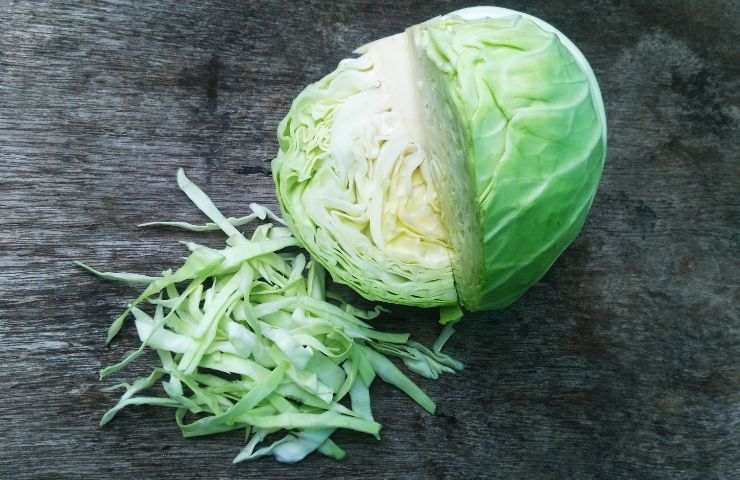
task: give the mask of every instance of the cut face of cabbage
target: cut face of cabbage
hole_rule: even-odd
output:
[[[277,190],[285,216],[301,243],[326,267],[336,281],[349,285],[368,299],[420,306],[460,305],[470,310],[503,308],[513,302],[544,274],[580,231],[598,186],[606,151],[606,122],[600,93],[591,69],[582,54],[562,34],[538,19],[497,8],[475,8],[413,26],[403,33],[373,42],[359,49],[360,58],[342,61],[336,71],[302,91],[279,128],[280,151],[272,164]]]
[[[379,67],[386,48],[373,48],[358,58],[343,61],[334,73],[308,88],[295,100],[291,114],[280,126],[281,150],[274,164],[275,176],[281,201],[294,231],[308,250],[326,266],[337,281],[350,285],[368,299],[423,306],[447,305],[456,301],[450,262],[450,253],[447,233],[441,221],[438,198],[432,179],[425,151],[421,149],[402,106],[400,87],[387,79],[387,70]]]

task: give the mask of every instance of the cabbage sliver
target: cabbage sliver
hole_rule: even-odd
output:
[[[302,91],[278,129],[280,149],[272,167],[283,212],[298,239],[337,281],[349,285],[368,299],[426,307],[458,304],[469,310],[501,308],[512,303],[543,275],[581,229],[599,183],[606,150],[606,126],[603,104],[593,73],[580,52],[563,35],[538,19],[502,9],[476,8],[431,20],[358,49],[359,57],[342,61],[333,73]]]
[[[101,369],[101,378],[113,375],[141,356],[146,347],[156,350],[161,364],[145,378],[111,387],[126,389],[117,404],[102,416],[101,426],[111,421],[123,407],[138,405],[153,405],[175,408],[177,424],[186,438],[244,429],[251,438],[233,462],[272,456],[280,462],[298,462],[314,451],[340,460],[346,453],[330,439],[334,431],[341,428],[378,436],[381,426],[371,415],[369,388],[376,376],[402,390],[431,414],[436,410],[434,401],[384,355],[392,355],[401,359],[411,370],[428,378],[461,369],[463,365],[441,352],[408,340],[410,335],[377,331],[367,321],[384,311],[379,306],[370,312],[336,299],[340,296],[327,289],[322,266],[295,249],[296,242],[288,229],[270,223],[259,225],[249,239],[236,228],[261,218],[283,221],[264,207],[252,204],[253,214],[237,218],[225,218],[212,202],[182,171],[178,171],[178,185],[212,222],[202,225],[177,222],[146,223],[201,232],[219,228],[228,236],[227,245],[219,250],[187,242],[191,253],[180,268],[155,277],[126,273],[101,272],[78,262],[83,268],[105,279],[147,285],[143,293],[117,318],[109,332],[109,341],[118,333],[131,313],[142,345],[117,364]],[[140,393],[160,383],[166,396],[144,396]],[[258,447],[269,435],[285,431],[284,436],[265,447]]]

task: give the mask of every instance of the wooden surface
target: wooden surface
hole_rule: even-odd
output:
[[[740,54],[740,6],[737,1],[512,1],[501,4],[540,16],[568,34],[590,59],[603,90],[609,119],[609,152],[603,182],[584,232],[544,279],[517,304],[503,312],[469,316],[450,345],[451,352],[468,365],[464,372],[435,382],[419,380],[440,406],[440,415],[430,417],[399,392],[379,384],[372,395],[384,431],[381,441],[345,431],[335,438],[350,454],[343,463],[316,456],[294,467],[266,460],[234,466],[229,463],[242,444],[240,434],[184,441],[169,410],[147,408],[127,410],[103,430],[96,424],[116,396],[102,392],[96,372],[136,345],[131,326],[111,348],[103,346],[105,329],[134,291],[97,280],[73,267],[74,258],[122,270],[154,273],[173,264],[183,251],[175,231],[135,229],[137,223],[158,219],[202,219],[175,186],[175,168],[183,166],[227,214],[242,214],[251,200],[275,205],[268,164],[276,151],[275,127],[302,86],[324,75],[359,44],[461,6],[466,2],[346,1],[342,2],[128,1],[1,1],[0,8],[0,479],[261,478],[740,479],[740,247]],[[427,343],[439,332],[431,313],[405,309],[380,325],[409,331]],[[148,359],[139,361],[126,378],[145,371]]]

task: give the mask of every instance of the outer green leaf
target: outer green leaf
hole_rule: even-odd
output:
[[[512,13],[509,17],[492,19],[464,20],[457,16],[435,19],[410,29],[409,33],[419,67],[431,87],[422,92],[424,136],[432,153],[436,185],[441,199],[442,217],[452,238],[454,278],[464,306],[470,310],[501,308],[510,304],[539,279],[580,231],[595,194],[605,158],[606,128],[601,98],[591,70],[578,51],[564,45],[559,34],[543,29],[536,21]]]

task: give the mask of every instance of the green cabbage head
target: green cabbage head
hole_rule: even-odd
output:
[[[357,49],[358,57],[341,61],[336,70],[307,88],[296,98],[278,130],[279,152],[272,166],[281,208],[298,240],[331,274],[334,280],[348,285],[369,300],[425,307],[459,305],[469,310],[494,309],[508,306],[539,280],[580,231],[597,189],[606,153],[606,121],[599,88],[586,59],[568,39],[541,20],[504,9],[478,7],[431,20]]]

